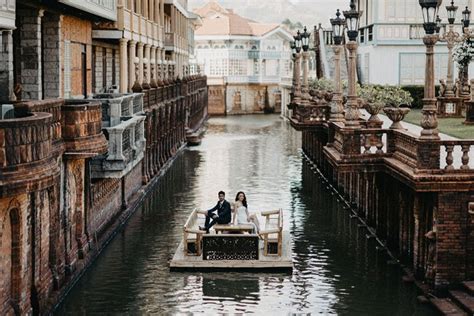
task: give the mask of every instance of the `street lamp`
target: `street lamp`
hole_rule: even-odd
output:
[[[437,15],[436,22],[436,34],[439,34],[441,29],[442,23],[442,19],[438,16],[440,15]]]
[[[347,34],[349,41],[346,45],[349,52],[349,64],[348,79],[349,83],[346,109],[345,116],[346,126],[352,128],[356,128],[360,127],[359,118],[360,116],[358,100],[356,92],[356,54],[358,45],[356,39],[357,41],[360,12],[356,10],[356,6],[353,0],[352,0],[350,6],[350,10],[342,12],[346,20],[347,30]]]
[[[426,34],[434,34],[436,29],[436,19],[438,11],[439,5],[441,4],[442,0],[419,0],[419,3],[422,9],[424,24],[423,24]]]
[[[447,13],[448,17],[448,21],[450,25],[454,24],[457,10],[458,10],[458,7],[454,5],[454,1],[452,0],[450,6],[446,6]]]
[[[309,62],[308,64],[309,54],[308,50],[309,48],[309,43],[310,33],[307,32],[307,29],[305,25],[303,32],[300,36],[301,36],[301,41],[303,52],[302,51],[303,63],[302,65],[303,69],[303,75],[302,92],[305,102],[310,99],[310,97],[308,87],[308,82]]]
[[[345,20],[341,18],[341,14],[339,9],[337,9],[336,18],[330,19],[333,31],[333,40],[335,45],[333,46],[335,65],[335,80],[336,90],[333,97],[333,101],[331,104],[331,108],[330,119],[335,122],[340,122],[344,121],[343,106],[342,90],[341,73],[341,57],[343,34],[345,24]]]
[[[454,45],[462,40],[460,36],[454,29],[455,18],[458,7],[454,5],[454,1],[452,0],[450,5],[446,7],[448,18],[449,25],[449,29],[439,40],[447,43],[448,51],[448,62],[446,88],[445,92],[443,96],[450,97],[454,97],[454,93],[453,86],[454,88],[453,61],[453,51]]]
[[[436,24],[435,20],[437,15],[438,9],[442,2],[442,0],[419,0],[423,15],[424,20],[424,24],[423,24],[426,34],[423,39],[426,49],[425,85],[424,89],[423,110],[422,108],[423,117],[421,123],[422,129],[420,139],[431,140],[439,140],[439,136],[437,128],[438,124],[437,117],[437,108],[435,94],[434,69],[434,46],[438,40],[438,35],[435,34]]]
[[[330,22],[332,26],[333,32],[333,38],[335,45],[341,45],[343,37],[343,33],[345,24],[345,20],[341,18],[341,14],[339,9],[337,9],[336,15],[336,19],[330,19]]]
[[[468,7],[469,6],[466,6],[464,11],[462,11],[463,19],[463,24],[464,28],[468,28],[470,24],[470,18],[471,12]]]
[[[301,57],[300,53],[302,48],[302,40],[300,31],[298,30],[296,35],[294,37],[294,41],[295,47],[294,49],[296,53],[295,54],[294,70],[295,72],[294,74],[296,78],[294,86],[295,91],[294,92],[295,99],[299,99],[301,95],[301,84],[300,80],[301,74]]]

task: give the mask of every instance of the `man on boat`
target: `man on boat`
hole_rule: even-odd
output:
[[[221,191],[218,194],[218,201],[215,207],[207,211],[207,213],[204,227],[199,227],[200,230],[205,230],[208,234],[210,228],[217,223],[220,224],[229,224],[231,221],[231,208],[230,203],[225,200],[225,192]],[[213,213],[217,210],[217,214]]]

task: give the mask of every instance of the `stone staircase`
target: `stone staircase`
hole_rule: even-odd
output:
[[[454,316],[461,315],[474,315],[474,281],[467,281],[462,283],[462,288],[458,290],[452,290],[448,291],[449,296],[446,298],[433,298],[429,300],[432,304],[441,314],[446,315]]]
[[[335,70],[334,65],[334,52],[332,47],[333,43],[332,31],[325,30],[321,28],[318,31],[318,33],[320,46],[319,47],[320,51],[319,55],[321,59],[320,64],[322,65],[324,77],[330,79],[335,78],[334,74]],[[341,79],[347,81],[348,77],[348,59],[347,49],[343,49],[341,59]]]

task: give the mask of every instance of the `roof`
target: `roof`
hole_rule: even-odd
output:
[[[202,7],[195,10],[194,12],[202,17],[202,26],[196,30],[195,35],[229,35],[252,36],[262,36],[280,27],[280,25],[275,23],[267,24],[269,23],[260,23],[243,17],[237,14],[230,9],[226,9],[219,5],[216,1],[212,0]]]

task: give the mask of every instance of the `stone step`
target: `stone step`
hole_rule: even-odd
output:
[[[453,303],[450,299],[444,298],[432,298],[434,299],[430,299],[430,301],[437,310],[443,315],[458,316],[463,316],[468,314],[464,312],[464,311]]]
[[[462,282],[463,285],[465,289],[469,294],[474,295],[474,281],[464,281],[466,282]]]
[[[474,315],[474,296],[473,296],[469,293],[463,291],[455,290],[450,290],[449,293],[453,301],[454,302],[470,315]]]

